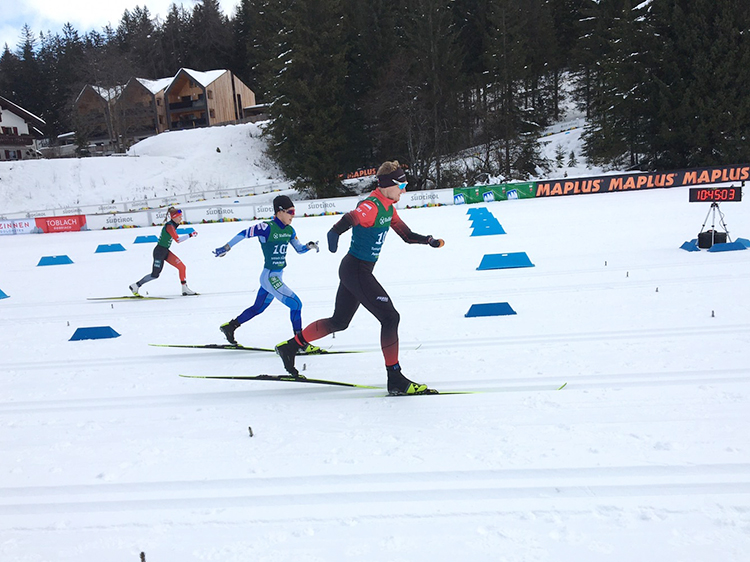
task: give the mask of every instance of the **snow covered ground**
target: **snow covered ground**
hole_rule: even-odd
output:
[[[750,332],[749,251],[687,253],[678,246],[698,235],[710,206],[688,202],[688,189],[661,190],[482,204],[500,221],[507,235],[473,236],[467,206],[403,210],[401,214],[414,231],[446,239],[444,249],[405,245],[391,233],[375,271],[401,313],[401,361],[406,375],[442,390],[478,391],[465,395],[387,398],[384,391],[270,382],[188,379],[177,375],[281,373],[280,359],[271,353],[159,348],[148,343],[222,343],[219,327],[253,302],[263,261],[258,242],[246,240],[221,260],[211,254],[248,223],[192,225],[200,234],[173,249],[187,263],[189,285],[202,295],[181,298],[176,270],[170,267],[145,290],[166,300],[94,301],[88,298],[127,295],[127,286],[150,271],[152,244],[134,244],[135,237],[158,233],[158,228],[0,237],[0,317],[4,329],[0,344],[0,561],[35,562],[153,561],[329,561],[680,562],[745,562],[750,551]],[[0,168],[0,209],[8,211],[142,198],[146,188],[184,194],[179,185],[259,181],[279,177],[262,160],[262,146],[229,149],[254,137],[248,126],[190,132],[176,141],[190,157],[175,157],[158,136],[134,148],[139,157],[3,164]],[[385,386],[376,320],[360,310],[348,330],[316,342],[330,349],[357,349],[365,353],[299,359],[307,376]],[[304,323],[331,314],[339,266],[351,235],[345,233],[338,253],[291,254],[285,280],[302,298]],[[236,332],[241,344],[271,346],[291,335],[287,308],[278,303]],[[525,251],[535,267],[477,271],[483,255]],[[746,202],[721,204],[732,237],[750,238],[750,211]],[[336,216],[294,219],[301,241],[323,240]],[[466,319],[471,304],[508,302],[517,315]],[[580,129],[543,138],[549,158],[560,144],[567,155],[579,146]],[[78,327],[110,326],[120,338],[68,341]],[[69,255],[72,265],[36,266],[42,256]],[[557,170],[552,177],[587,175],[584,167]],[[124,252],[96,253],[98,245],[120,243]]]
[[[181,298],[175,269],[145,287],[151,295],[175,298],[146,301],[92,301],[87,298],[120,295],[150,269],[151,244],[133,244],[136,235],[157,234],[158,228],[0,237],[0,289],[10,297],[0,300],[2,322],[0,396],[0,559],[18,562],[63,561],[148,561],[576,561],[745,561],[750,551],[750,332],[749,251],[687,253],[678,247],[698,234],[709,205],[688,203],[687,188],[486,204],[508,234],[472,238],[467,206],[404,210],[401,214],[414,231],[445,238],[444,249],[405,245],[391,233],[375,272],[401,312],[401,361],[406,375],[439,389],[481,391],[477,394],[388,399],[383,391],[283,383],[188,379],[177,375],[281,373],[280,359],[269,353],[158,348],[148,343],[222,343],[218,326],[252,304],[262,260],[258,242],[250,239],[219,260],[210,253],[246,225],[241,223],[194,225],[200,234],[173,249],[187,263],[189,284],[202,295]],[[365,350],[361,354],[303,358],[306,375],[376,385],[386,383],[376,321],[361,310],[348,330],[318,342],[327,348]],[[347,233],[338,253],[291,254],[285,280],[303,298],[305,323],[330,314],[337,283],[337,265],[348,245]],[[241,344],[271,346],[291,335],[287,309],[277,303],[236,332]],[[483,254],[525,251],[535,267],[478,272]],[[750,237],[750,210],[747,202],[723,205],[732,237]],[[336,216],[295,219],[300,240],[323,240]],[[463,317],[473,303],[508,302],[518,315],[481,318]],[[78,327],[111,326],[122,337],[68,342]],[[37,267],[40,257],[67,254],[74,264]],[[123,244],[124,252],[94,253],[99,244]]]

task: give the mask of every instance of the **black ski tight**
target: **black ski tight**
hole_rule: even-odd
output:
[[[340,284],[336,296],[334,313],[330,318],[322,319],[312,323],[303,330],[302,335],[305,341],[311,342],[331,333],[346,330],[361,303],[381,324],[381,345],[386,365],[398,364],[398,328],[400,317],[386,291],[372,274],[376,262],[366,262],[347,254],[342,260],[339,270]]]

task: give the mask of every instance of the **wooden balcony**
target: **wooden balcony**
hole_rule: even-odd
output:
[[[7,146],[27,146],[33,144],[33,136],[26,134],[22,135],[18,135],[0,134],[0,145]]]

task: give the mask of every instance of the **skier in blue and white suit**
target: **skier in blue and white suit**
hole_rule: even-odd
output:
[[[289,243],[300,255],[313,249],[320,251],[317,242],[310,242],[303,244],[299,241],[291,224],[295,211],[291,198],[281,194],[273,200],[274,219],[258,223],[240,232],[226,244],[214,251],[215,257],[223,257],[234,245],[243,240],[254,237],[259,239],[264,256],[264,268],[260,277],[260,286],[254,304],[242,312],[239,316],[220,326],[220,330],[231,344],[237,345],[234,333],[241,325],[265,311],[274,298],[278,300],[290,309],[290,319],[295,333],[302,331],[301,317],[302,301],[282,280],[283,271],[286,266],[286,255]],[[307,354],[315,349],[301,351]]]

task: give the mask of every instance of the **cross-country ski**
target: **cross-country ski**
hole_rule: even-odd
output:
[[[157,344],[151,343],[149,345],[155,347],[195,349],[224,350],[255,351],[253,352],[268,352],[275,353],[275,349],[264,347],[246,346],[239,344]],[[324,355],[345,354],[362,353],[362,351],[356,350],[329,350],[318,348],[308,352],[300,352],[299,355]]]

